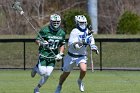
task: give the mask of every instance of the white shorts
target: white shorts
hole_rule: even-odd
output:
[[[64,58],[63,71],[66,72],[71,72],[69,71],[73,70],[74,65],[79,66],[80,63],[87,63],[87,57],[86,56],[80,57],[74,58],[76,57],[72,57],[67,54]]]
[[[46,75],[49,76],[50,76],[54,68],[55,67],[49,66],[41,66],[41,64],[38,64],[38,67],[35,68],[38,74],[42,76]]]

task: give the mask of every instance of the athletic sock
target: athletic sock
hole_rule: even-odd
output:
[[[79,77],[78,81],[82,81]]]

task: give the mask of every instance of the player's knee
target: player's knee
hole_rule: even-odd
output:
[[[47,74],[46,74],[43,76],[45,81],[51,76]]]
[[[87,71],[86,67],[82,67],[80,68],[81,72],[86,72]]]
[[[81,72],[85,73],[87,70],[85,69],[81,69]]]
[[[79,65],[80,69],[82,72],[86,72],[87,68],[87,64],[83,63],[79,63],[81,64]]]
[[[52,74],[51,73],[47,73],[43,76],[48,77]]]

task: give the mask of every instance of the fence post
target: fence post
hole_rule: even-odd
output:
[[[24,64],[23,62],[24,66],[24,70],[26,70],[26,62],[25,51],[26,51],[25,46],[25,41],[23,41],[24,45],[23,53],[24,59]]]
[[[100,40],[100,71],[102,71],[102,42]]]

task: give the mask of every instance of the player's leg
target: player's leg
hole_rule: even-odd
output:
[[[60,77],[58,86],[57,87],[55,93],[60,93],[60,92],[62,88],[62,86],[67,77],[69,76],[70,72],[63,72]]]
[[[87,64],[83,62],[82,61],[79,65],[80,70],[80,74],[79,79],[82,80],[83,80],[84,76],[85,78],[87,68]]]
[[[77,82],[79,86],[80,91],[82,91],[83,93],[84,89],[83,78],[85,77],[86,73],[86,68],[87,68],[85,63],[81,63],[79,64],[80,68],[80,74],[78,79]]]
[[[40,55],[38,58],[38,62],[35,66],[35,68],[34,66],[31,72],[31,76],[33,79],[38,71],[39,73],[38,69],[38,65],[40,62]]]
[[[42,75],[43,75],[39,83],[41,87],[44,83],[45,83],[50,76],[54,68],[55,67],[49,66],[48,66],[43,69],[42,67],[42,70],[45,70],[41,72],[43,72]]]
[[[51,74],[54,68],[55,67],[49,66],[43,66],[39,65],[38,67],[39,69],[39,73],[41,77],[41,78],[37,86],[35,87],[34,92],[35,93],[39,93],[39,88],[41,88],[45,83]]]
[[[83,92],[84,91],[84,87],[83,80],[86,74],[87,68],[86,60],[88,60],[84,57],[79,58],[79,60],[81,61],[77,62],[80,69],[80,74],[78,79],[77,82],[79,86],[80,91]]]
[[[37,71],[37,66],[36,66],[32,69],[31,73],[31,77],[34,78],[37,72],[36,69]]]
[[[71,62],[72,61],[70,56],[66,55],[64,58],[63,72],[60,76],[59,81],[59,83],[56,89],[55,93],[60,93],[60,92],[62,88],[62,86],[64,82],[69,75],[73,67],[73,64],[70,64]]]

